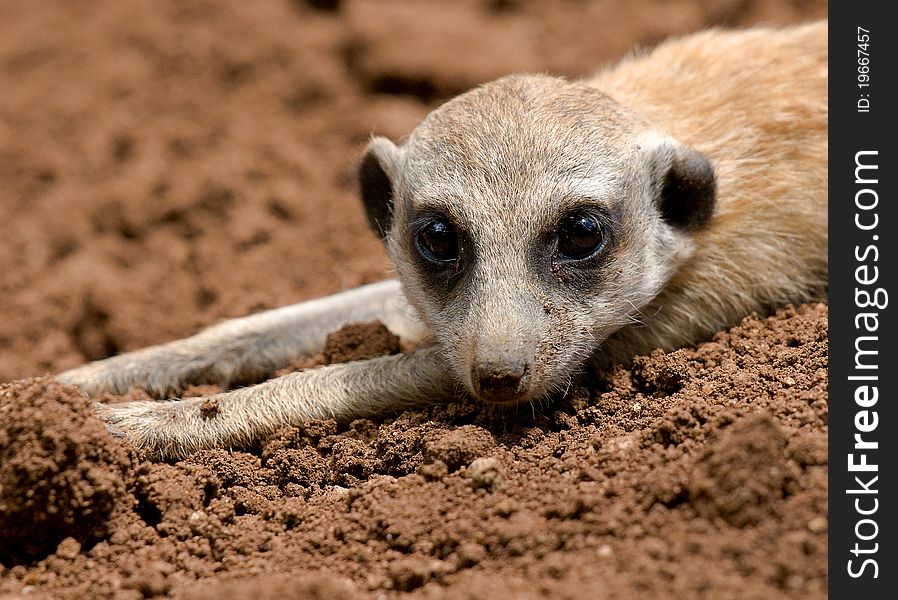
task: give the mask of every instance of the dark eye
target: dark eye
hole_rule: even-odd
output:
[[[445,262],[454,261],[459,258],[459,246],[457,232],[450,221],[440,218],[436,218],[425,225],[417,234],[415,240],[417,248],[424,258],[432,262]]]
[[[602,225],[597,217],[589,213],[577,211],[568,215],[561,221],[558,234],[558,251],[561,258],[573,260],[582,260],[590,257],[602,248],[604,240]]]

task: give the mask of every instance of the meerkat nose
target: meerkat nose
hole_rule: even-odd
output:
[[[520,401],[526,396],[528,389],[528,380],[529,364],[521,362],[522,363],[498,365],[489,363],[475,366],[472,370],[472,378],[478,397],[486,401],[498,403],[512,403]]]

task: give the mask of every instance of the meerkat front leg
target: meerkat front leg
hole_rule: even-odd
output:
[[[410,353],[326,366],[293,373],[253,386],[211,396],[167,402],[142,401],[113,405],[96,403],[97,416],[105,420],[110,430],[138,447],[149,450],[157,458],[181,458],[197,450],[215,448],[244,447],[286,425],[295,425],[310,419],[333,418],[344,421],[410,407],[454,396],[462,389],[446,366],[442,352],[436,347],[420,349]]]
[[[379,320],[402,339],[418,342],[428,334],[403,295],[398,281],[388,280],[318,299],[222,322],[191,337],[97,361],[65,372],[57,376],[60,381],[77,385],[84,392],[94,395],[104,392],[123,394],[133,387],[141,388],[158,397],[177,395],[189,384],[212,383],[226,386],[232,383],[257,380],[303,356],[312,355],[322,349],[328,333],[347,323]]]

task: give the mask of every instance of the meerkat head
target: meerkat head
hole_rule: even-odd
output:
[[[712,165],[702,154],[661,133],[592,87],[545,76],[511,76],[466,93],[431,113],[401,146],[379,137],[370,142],[360,169],[362,199],[372,226],[382,235],[408,299],[435,334],[457,376],[480,399],[504,403],[535,400],[566,388],[579,366],[612,332],[634,321],[692,251],[692,235],[708,223],[714,209],[715,179]]]

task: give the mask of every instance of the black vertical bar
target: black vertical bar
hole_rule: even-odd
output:
[[[830,350],[829,433],[829,570],[831,598],[898,598],[898,561],[896,525],[896,464],[898,433],[898,366],[891,346],[897,343],[895,309],[889,302],[898,301],[896,237],[898,232],[895,144],[898,128],[894,124],[898,103],[892,82],[898,66],[898,23],[888,16],[893,3],[868,1],[833,1],[830,6],[829,43],[829,240],[830,244],[829,335]]]

